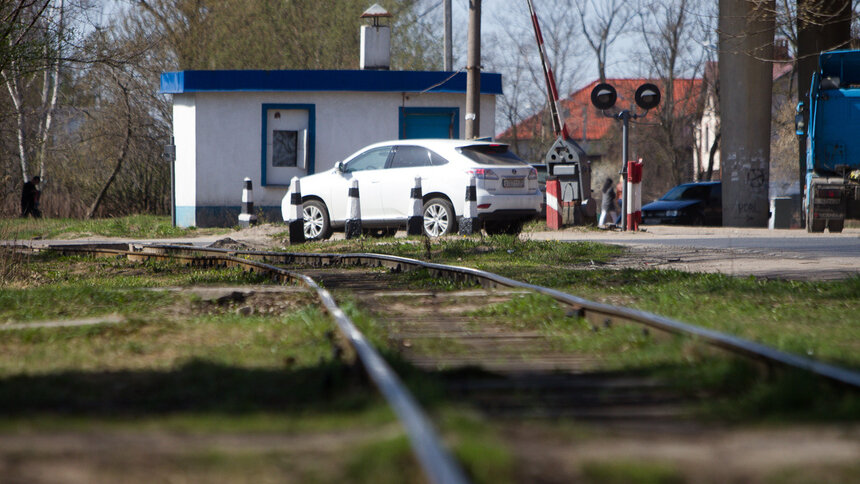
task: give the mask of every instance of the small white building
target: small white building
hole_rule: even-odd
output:
[[[174,197],[175,224],[184,227],[234,226],[240,213],[243,179],[249,176],[253,180],[255,208],[271,221],[281,220],[280,203],[292,178],[330,169],[338,161],[366,145],[383,140],[417,138],[462,138],[464,134],[466,73],[373,70],[319,71],[284,70],[280,71],[186,71],[162,73],[160,92],[173,95],[173,131],[175,148]],[[495,96],[502,93],[501,74],[485,73],[481,75],[480,133],[491,137],[495,131]]]

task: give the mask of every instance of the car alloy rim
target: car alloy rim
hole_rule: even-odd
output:
[[[427,207],[424,214],[424,228],[427,233],[432,236],[438,236],[442,234],[447,230],[449,221],[447,210],[442,206],[438,204],[434,204]]]
[[[319,208],[313,205],[305,207],[303,210],[304,226],[304,234],[306,238],[316,238],[321,234],[323,226],[323,214]]]

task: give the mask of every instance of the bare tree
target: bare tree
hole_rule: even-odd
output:
[[[635,12],[630,7],[630,2],[625,0],[575,0],[574,4],[578,13],[579,27],[585,39],[593,52],[597,62],[598,71],[600,82],[606,82],[606,71],[609,47],[625,33],[625,29],[635,17]]]
[[[531,141],[526,145],[516,145],[520,156],[531,156],[543,151],[554,138],[548,113],[548,97],[546,83],[530,18],[525,2],[519,2],[505,9],[494,10],[487,18],[495,24],[498,34],[490,37],[488,55],[484,61],[492,69],[502,73],[505,84],[505,96],[500,100],[501,106],[499,113],[502,127],[515,127],[526,118],[534,117],[529,127],[528,137]],[[569,34],[578,28],[577,12],[572,7],[571,0],[558,0],[539,4],[537,12],[541,23],[545,49],[554,74],[559,94],[563,99],[580,80],[582,62],[582,51],[576,37]]]
[[[658,79],[663,96],[660,107],[655,114],[658,125],[649,130],[650,145],[648,151],[656,154],[667,169],[672,184],[679,184],[692,176],[693,124],[701,115],[703,97],[700,82],[695,79],[701,74],[704,61],[703,53],[694,47],[700,44],[701,32],[696,31],[692,13],[700,7],[695,0],[664,0],[650,3],[647,8],[641,8],[637,16],[637,27],[646,50],[644,54],[648,76]]]

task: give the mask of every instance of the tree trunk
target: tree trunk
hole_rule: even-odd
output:
[[[716,152],[719,146],[720,136],[721,138],[721,133],[717,133],[713,141],[709,154],[709,159],[707,173],[707,180],[712,181],[713,170]]]
[[[108,189],[115,179],[121,168],[128,151],[131,137],[132,126],[131,111],[129,100],[129,94],[127,88],[117,81],[117,83],[122,91],[125,103],[126,111],[126,128],[123,143],[114,169],[90,207],[86,215],[86,219],[92,219],[100,205]]]

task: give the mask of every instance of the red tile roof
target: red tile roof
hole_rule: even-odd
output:
[[[570,136],[575,140],[583,140],[583,126],[585,123],[587,140],[598,140],[604,137],[616,121],[612,118],[606,117],[590,103],[590,93],[600,80],[596,80],[561,101],[562,109],[567,113],[566,124]],[[676,79],[674,85],[675,110],[680,114],[693,114],[698,108],[703,85],[702,79]],[[615,87],[618,93],[617,107],[629,108],[633,102],[635,90],[644,83],[651,82],[660,86],[665,101],[665,90],[661,82],[647,79],[607,79],[607,83]],[[517,125],[517,140],[533,139],[542,132],[541,119],[547,114],[543,111],[524,120]],[[498,139],[512,139],[514,130],[512,126],[495,137]],[[662,100],[660,105],[654,111],[659,112],[664,104]],[[553,133],[546,133],[545,136],[551,137]]]

